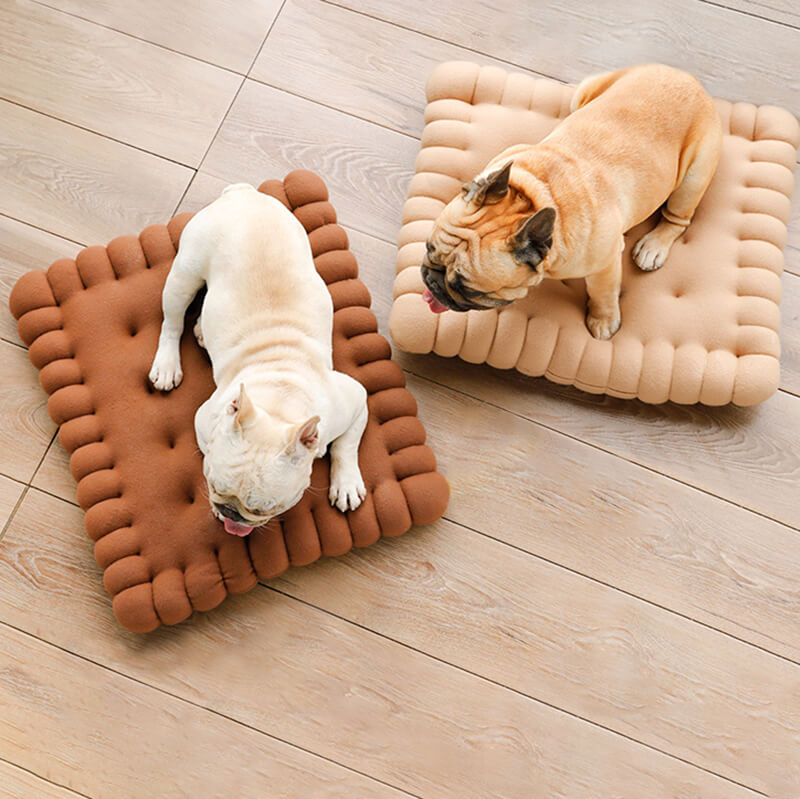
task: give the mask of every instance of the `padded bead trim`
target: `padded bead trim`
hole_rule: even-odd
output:
[[[160,290],[190,214],[177,215],[166,225],[152,225],[136,236],[117,237],[105,247],[87,247],[74,260],[59,260],[47,270],[24,274],[12,291],[10,305],[45,390],[51,395],[47,408],[60,427],[59,438],[71,456],[70,469],[78,482],[77,501],[86,510],[85,523],[119,622],[138,633],[186,619],[195,610],[210,610],[231,593],[241,593],[295,565],[309,564],[323,555],[335,556],[441,517],[450,493],[429,447],[401,369],[390,360],[390,344],[379,334],[366,287],[358,279],[358,267],[321,179],[308,171],[295,171],[282,181],[266,181],[259,189],[276,197],[294,212],[307,231],[316,266],[328,285],[334,304],[334,363],[366,385],[370,418],[361,451],[368,496],[358,510],[343,515],[328,503],[329,461],[316,460],[312,473],[312,488],[295,508],[244,540],[226,534],[202,501],[203,480],[191,423],[174,410],[173,397],[186,389],[186,383],[167,397],[152,390],[145,380],[160,325]],[[83,375],[91,353],[101,347],[126,348],[127,372],[119,378],[133,379],[122,402],[122,426],[144,424],[137,450],[146,445],[162,459],[162,467],[180,475],[164,474],[169,507],[163,510],[174,530],[145,528],[141,522],[153,500],[136,489],[137,473],[129,464],[135,454],[118,446],[120,422],[107,408],[108,394],[97,388],[105,375],[97,363]],[[99,302],[113,329],[114,341],[101,340],[83,325],[92,302]],[[184,355],[194,359],[192,370],[210,372],[194,342]],[[133,309],[128,301],[146,288],[153,301]],[[113,390],[115,408],[121,400]]]
[[[497,311],[432,314],[420,296],[424,290],[419,271],[425,241],[441,209],[494,154],[513,142],[506,139],[489,152],[487,141],[500,138],[496,126],[513,123],[515,130],[536,130],[543,136],[568,114],[573,88],[551,81],[466,62],[448,62],[435,67],[428,80],[424,130],[414,176],[402,214],[390,331],[395,344],[408,352],[437,354],[519,371],[593,392],[657,403],[663,402],[752,405],[769,397],[779,385],[779,277],[782,267],[800,126],[790,113],[778,107],[716,101],[725,134],[723,157],[707,201],[720,207],[719,250],[733,276],[725,303],[735,305],[731,320],[720,310],[719,326],[726,329],[724,341],[717,334],[683,341],[676,335],[649,336],[636,340],[619,334],[609,342],[594,341],[583,326],[583,295],[572,297],[573,314],[562,301],[557,315],[543,301],[534,312],[530,298]],[[694,305],[696,294],[680,285],[668,288],[676,316]],[[692,226],[675,247],[687,246],[696,232]],[[562,291],[546,282],[536,291]],[[724,189],[711,197],[716,182],[724,182]],[[651,280],[652,292],[664,291]],[[706,264],[691,264],[700,271]]]

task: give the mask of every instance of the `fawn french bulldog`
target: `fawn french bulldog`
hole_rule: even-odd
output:
[[[662,267],[674,242],[684,233],[715,172],[721,149],[721,125],[713,102],[693,76],[664,65],[642,65],[587,78],[576,89],[569,114],[540,144],[512,146],[501,153],[441,211],[427,243],[427,253],[421,268],[426,290],[423,295],[432,311],[484,309],[502,306],[522,297],[544,279],[585,278],[588,300],[586,323],[594,338],[609,339],[621,326],[619,300],[625,232],[661,209],[659,224],[639,240],[633,251],[634,262],[645,272]]]

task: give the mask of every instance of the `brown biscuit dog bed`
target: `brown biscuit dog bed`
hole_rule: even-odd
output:
[[[328,503],[328,458],[315,461],[310,489],[294,509],[243,539],[226,533],[210,511],[193,426],[194,411],[214,390],[208,359],[195,341],[189,319],[181,343],[185,377],[179,388],[165,395],[154,391],[147,378],[161,324],[160,296],[188,214],[111,242],[107,247],[88,247],[73,260],[59,260],[46,271],[29,272],[17,282],[9,302],[44,388],[51,396],[48,405],[78,483],[77,500],[86,511],[85,523],[119,622],[139,633],[186,619],[194,610],[208,610],[221,603],[228,593],[241,593],[294,565],[305,565],[324,555],[335,556],[439,518],[447,505],[448,488],[435,463],[401,369],[390,360],[390,345],[378,333],[367,289],[357,278],[357,265],[320,177],[300,170],[281,181],[267,181],[259,189],[278,198],[291,209],[307,230],[317,269],[328,286],[334,305],[333,357],[335,367],[359,380],[368,391],[369,422],[360,447],[360,464],[369,495],[357,510],[343,515]]]
[[[414,353],[431,352],[539,376],[588,391],[658,403],[664,402],[751,405],[767,398],[779,387],[779,308],[783,255],[800,127],[792,115],[779,108],[717,101],[725,135],[722,157],[714,179],[686,234],[675,244],[663,269],[646,274],[632,264],[631,247],[655,222],[649,219],[627,235],[621,300],[622,328],[610,341],[593,340],[584,323],[586,297],[584,280],[546,280],[525,298],[501,310],[431,313],[421,296],[424,289],[419,270],[428,234],[441,209],[491,158],[510,145],[539,142],[568,112],[573,88],[547,80],[465,62],[450,62],[436,67],[429,80],[422,146],[403,212],[390,331],[396,346]]]

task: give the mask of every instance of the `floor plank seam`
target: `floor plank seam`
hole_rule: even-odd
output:
[[[26,485],[22,491],[5,523],[0,531],[0,546],[2,545],[5,535],[11,524],[17,512],[23,503],[31,486]]]
[[[525,549],[515,544],[498,538],[486,532],[455,519],[445,514],[444,520],[462,529],[467,530],[495,542],[497,545],[509,548],[521,554],[583,579],[680,618],[722,635],[743,645],[751,647],[800,668],[800,661],[751,641],[673,608],[583,572],[573,567],[547,557],[537,552]],[[80,509],[79,503],[67,499],[44,488],[32,484],[28,487],[34,491],[65,503],[74,508]],[[267,581],[261,581],[260,584],[270,588],[274,587]],[[320,606],[314,606],[323,612],[329,612]],[[1,472],[0,476],[9,477]],[[294,594],[288,594],[296,598]]]
[[[398,22],[389,20],[359,9],[355,9],[332,0],[320,0],[320,1],[345,11],[371,19],[377,22],[392,26],[416,35],[442,43],[448,46],[463,50],[507,65],[517,69],[521,69],[532,75],[553,80],[565,85],[569,82],[554,75],[534,70],[527,66],[495,56],[465,45],[452,42],[448,40],[410,27]]]
[[[403,368],[404,373],[442,388],[451,390],[464,396],[486,405],[508,413],[560,435],[636,466],[667,479],[675,482],[756,515],[769,521],[780,525],[795,532],[800,532],[800,528],[781,520],[717,494],[709,490],[693,484],[671,474],[662,472],[653,467],[622,454],[605,448],[596,443],[579,438],[575,435],[551,426],[540,420],[526,416],[520,412],[509,409],[492,402],[473,395],[468,392],[437,381],[425,375],[420,374],[408,368]],[[779,391],[793,397],[796,396],[780,388]],[[612,399],[606,395],[596,395]],[[544,378],[533,378],[539,380],[544,380]]]
[[[76,796],[83,797],[86,799],[96,799],[96,797],[80,792],[75,789],[44,776],[29,768],[8,759],[0,755],[0,761],[27,773],[44,782],[66,791]]]
[[[416,794],[329,757],[254,726],[244,721],[190,699],[172,693],[165,689],[134,676],[118,670],[101,662],[71,650],[17,626],[1,618],[0,625],[18,633],[45,646],[50,647],[121,678],[198,709],[250,730],[280,743],[311,755],[351,772],[417,799],[425,799]]]
[[[525,699],[546,707],[602,730],[613,735],[618,736],[638,745],[738,786],[762,796],[768,795],[759,790],[679,756],[642,741],[618,730],[606,726],[589,718],[573,712],[538,697],[533,696],[513,687],[444,659],[361,624],[343,617],[332,611],[322,609],[308,601],[294,596],[266,583],[258,582],[261,586],[346,623],[358,627],[369,634],[374,635],[415,652],[422,656],[452,668],[500,688],[511,692]]]
[[[320,100],[258,78],[252,77],[248,75],[247,80],[273,89],[313,104],[348,116],[354,118],[396,134],[401,135],[419,142],[421,137],[419,136],[367,117],[355,113],[324,102]]]
[[[764,646],[738,636],[732,633],[677,610],[608,582],[581,571],[565,564],[501,539],[450,517],[446,514],[442,518],[455,525],[517,551],[522,554],[589,581],[675,616],[736,641],[741,644],[761,651],[780,660],[800,668],[800,661],[771,650]]]
[[[282,0],[282,3],[270,24],[255,55],[252,60],[249,67],[232,98],[230,103],[217,128],[213,135],[210,139],[207,147],[194,172],[176,205],[173,212],[173,216],[177,213],[200,170],[229,115],[246,82],[247,82],[249,73],[252,69],[284,8],[286,4],[287,0]]]
[[[713,7],[719,8],[728,11],[738,13],[745,16],[763,20],[767,22],[786,27],[792,30],[800,30],[800,27],[791,24],[783,21],[775,19],[739,8],[730,7],[719,2],[713,2],[713,0],[697,0],[697,1]]]
[[[74,18],[95,26],[144,43],[174,54],[221,70],[231,74],[243,76],[241,72],[185,52],[174,49],[162,44],[97,21],[71,11],[67,11],[39,0],[28,0],[31,2],[63,15]]]
[[[109,135],[33,107],[0,95],[0,101],[22,108],[30,112],[68,126],[108,140],[120,145],[187,169],[197,169],[195,167],[153,151],[119,139]],[[16,217],[3,213],[13,219]],[[67,238],[60,234],[56,235],[62,238]]]
[[[34,223],[14,216],[4,211],[0,211],[0,216],[18,223],[32,228],[69,243],[75,244],[82,247],[87,247],[86,243],[73,239],[71,239],[61,233],[57,233]]]

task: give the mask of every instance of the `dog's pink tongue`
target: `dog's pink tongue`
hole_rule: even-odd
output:
[[[224,518],[224,525],[226,532],[238,536],[243,537],[249,534],[254,528],[246,525],[240,524],[228,518]]]
[[[435,298],[430,290],[426,289],[422,295],[423,300],[428,303],[431,311],[435,313],[442,313],[448,310],[448,308],[437,300]]]

